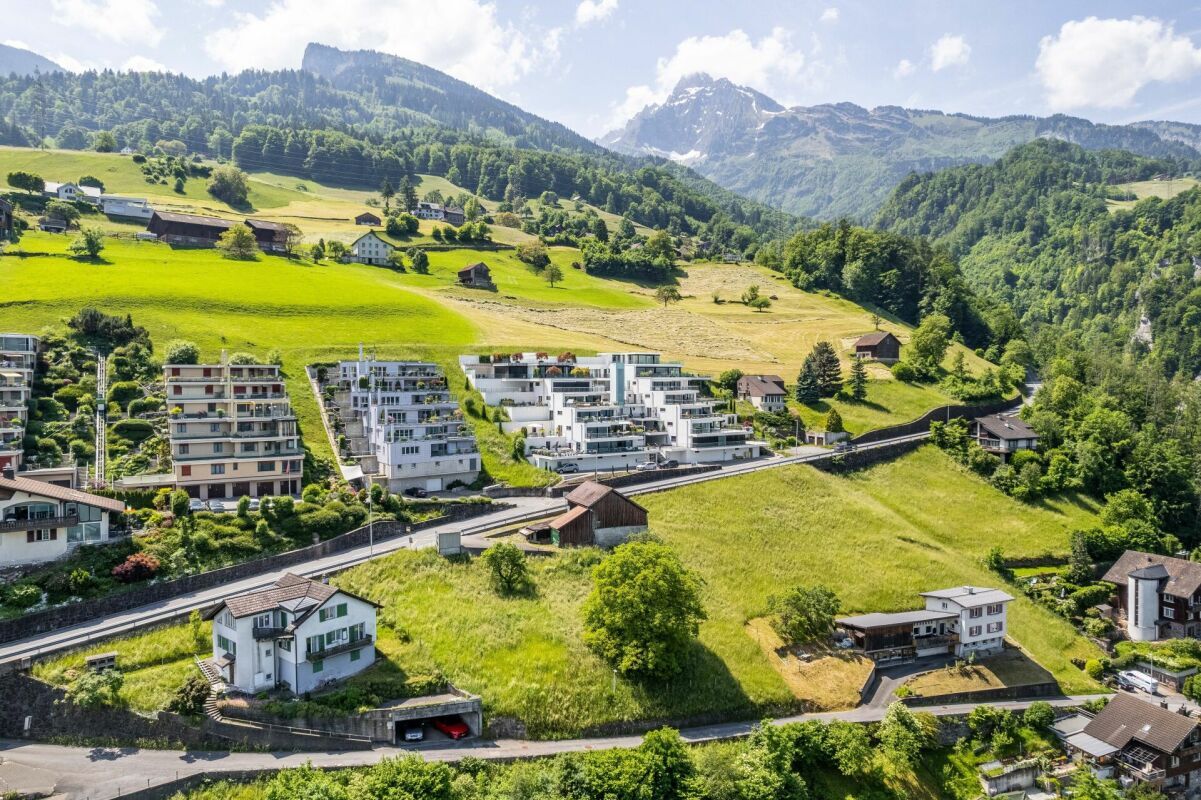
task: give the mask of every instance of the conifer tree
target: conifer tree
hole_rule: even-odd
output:
[[[808,357],[799,374],[795,391],[795,396],[798,402],[809,405],[816,403],[820,398],[819,385],[811,362]]]
[[[867,393],[867,379],[866,366],[862,359],[857,358],[852,361],[850,376],[850,384],[851,396],[855,401],[860,402],[866,399]]]

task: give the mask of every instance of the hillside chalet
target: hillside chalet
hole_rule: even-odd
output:
[[[977,418],[971,421],[970,434],[983,449],[1005,459],[1015,451],[1036,449],[1038,442],[1038,434],[1024,421],[1014,414],[1006,415],[996,414]]]
[[[491,278],[490,270],[484,262],[476,262],[458,271],[457,275],[459,284],[466,287],[486,289],[495,291],[496,287]]]
[[[382,224],[382,221],[380,217],[370,212],[365,212],[355,217],[353,221],[356,225],[367,226],[378,226]]]
[[[1174,638],[1201,638],[1201,563],[1162,555],[1126,550],[1101,579],[1115,585],[1119,620],[1132,641],[1155,641]]]
[[[648,513],[646,509],[613,488],[594,481],[586,481],[565,496],[570,509],[546,525],[531,529],[532,537],[535,541],[548,541],[559,546],[594,546],[611,547],[621,543],[634,533],[646,530],[648,523]]]
[[[901,343],[897,337],[890,332],[878,331],[860,337],[855,344],[855,357],[863,359],[869,359],[885,363],[894,363],[900,359],[900,353]]]
[[[221,235],[235,225],[232,221],[213,217],[155,210],[147,226],[147,231],[156,235],[158,239],[172,245],[207,247],[215,246]]]
[[[786,406],[787,394],[784,381],[781,377],[774,375],[743,375],[737,382],[736,393],[738,398],[750,402],[758,411],[773,412],[783,411]]]
[[[104,543],[110,541],[110,528],[113,516],[124,512],[125,504],[121,501],[23,477],[17,477],[11,467],[6,467],[0,475],[0,567],[44,563],[61,558],[79,545]]]

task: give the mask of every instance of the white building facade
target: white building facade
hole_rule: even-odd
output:
[[[375,661],[376,604],[323,583],[287,573],[267,589],[229,598],[205,615],[212,620],[213,663],[227,686],[247,694],[284,687],[298,695],[357,674]]]
[[[203,365],[164,365],[164,377],[169,419],[169,435],[175,484],[193,497],[203,499],[296,495],[300,493],[304,453],[279,365],[236,365],[223,363]]]
[[[526,454],[535,465],[552,470],[573,469],[584,471],[630,468],[642,462],[674,460],[684,463],[706,463],[758,457],[763,443],[752,440],[750,432],[737,425],[735,416],[716,410],[717,401],[701,394],[706,378],[686,373],[678,362],[663,362],[659,353],[629,352],[578,358],[568,352],[555,357],[542,353],[460,357],[461,367],[487,404],[503,407],[509,419],[501,425],[509,433],[524,430]]]
[[[971,653],[981,656],[1001,652],[1007,631],[1007,606],[1014,598],[1001,590],[971,586],[961,586],[952,588],[922,593],[928,611],[950,612],[958,615],[951,629],[956,637],[955,655],[961,657]]]
[[[0,475],[0,567],[38,564],[62,558],[78,546],[86,544],[101,544],[109,541],[111,532],[111,515],[125,511],[125,504],[119,501],[27,478],[16,477],[12,470],[7,468]]]
[[[134,198],[103,194],[99,197],[99,202],[102,212],[107,216],[141,220],[148,220],[153,216],[154,210],[145,198]]]
[[[43,196],[67,202],[83,201],[94,205],[99,204],[101,196],[101,189],[91,186],[81,186],[72,182],[60,183],[46,181]]]
[[[367,478],[397,492],[414,488],[440,492],[455,483],[470,484],[478,478],[481,466],[479,450],[472,430],[460,411],[458,402],[449,392],[446,379],[438,365],[429,362],[383,361],[366,356],[360,346],[359,360],[340,362],[336,367],[337,388],[344,420],[356,423],[350,431],[365,449],[360,460]]]
[[[38,337],[24,334],[12,333],[0,333],[0,469],[10,467],[16,470],[21,468],[23,463],[23,439],[29,416],[28,404],[31,397],[39,344]]]
[[[373,231],[362,235],[349,246],[350,261],[371,265],[387,265],[391,254],[396,248],[391,244],[383,239]]]

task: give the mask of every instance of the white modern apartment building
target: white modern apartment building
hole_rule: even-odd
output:
[[[716,410],[717,401],[703,395],[701,389],[707,378],[686,373],[678,362],[663,362],[659,353],[629,352],[578,358],[571,354],[523,353],[486,356],[461,356],[460,365],[487,404],[503,407],[510,420],[502,424],[507,432],[526,430],[526,453],[536,465],[557,471],[570,464],[582,471],[632,467],[644,461],[676,460],[682,463],[718,462],[758,456],[763,443],[752,440],[750,432],[737,425],[735,416]]]
[[[9,468],[16,470],[22,467],[22,443],[28,418],[28,403],[31,397],[39,343],[38,337],[14,333],[0,333],[0,469]]]
[[[228,598],[205,614],[212,621],[213,664],[227,685],[247,694],[284,687],[299,695],[360,672],[375,661],[376,604],[324,583],[287,573],[268,588]]]
[[[202,499],[295,495],[300,493],[304,452],[300,443],[296,421],[278,365],[236,365],[223,363],[204,365],[164,365],[164,377],[169,413],[169,433],[175,484],[191,496]]]
[[[366,355],[360,346],[359,360],[341,362],[336,366],[337,400],[355,454],[359,456],[365,478],[395,491],[417,488],[439,492],[457,481],[466,484],[474,483],[480,472],[480,456],[475,438],[455,399],[448,390],[446,379],[438,365],[429,362],[382,361]]]

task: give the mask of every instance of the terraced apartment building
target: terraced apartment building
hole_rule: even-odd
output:
[[[18,470],[23,466],[22,443],[28,418],[28,403],[31,397],[39,343],[38,337],[26,334],[10,333],[0,333],[0,470],[7,468]]]
[[[300,493],[303,457],[297,426],[279,365],[239,365],[224,363],[200,365],[164,365],[164,379],[169,418],[169,435],[175,484],[193,497],[203,499],[296,495]]]
[[[737,425],[736,416],[717,410],[718,402],[704,393],[707,377],[687,373],[679,362],[664,362],[658,352],[624,352],[577,358],[574,354],[524,353],[462,356],[459,361],[472,386],[480,392],[487,404],[504,407],[509,420],[501,424],[508,433],[524,430],[526,453],[532,462],[546,469],[587,471],[630,468],[647,461],[691,463],[720,462],[758,456],[764,443],[752,440],[750,432]]]
[[[339,362],[328,378],[334,382],[336,411],[341,417],[351,454],[357,458],[365,481],[378,483],[397,493],[416,488],[438,492],[456,483],[469,484],[477,479],[482,465],[474,434],[448,389],[446,378],[437,364],[426,362],[376,360],[361,349],[357,360]]]

